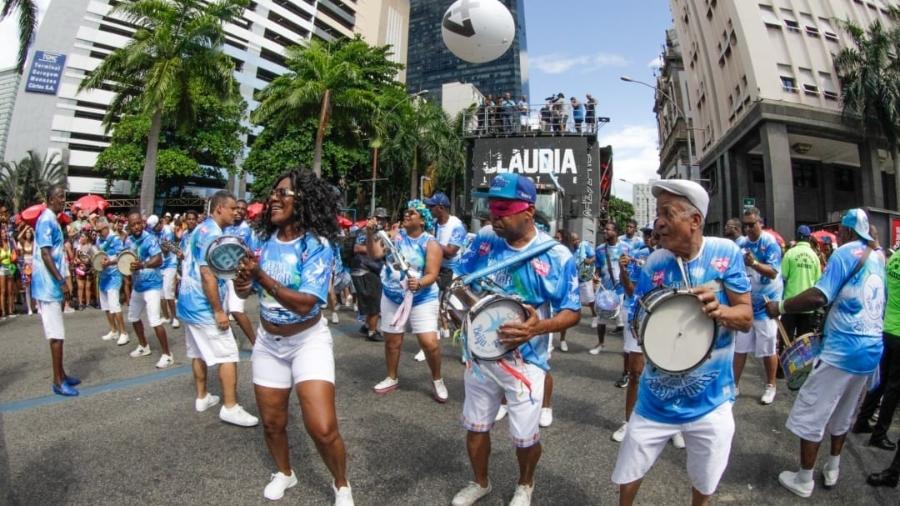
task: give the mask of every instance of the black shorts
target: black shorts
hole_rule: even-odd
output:
[[[382,292],[382,286],[380,277],[370,272],[361,276],[352,276],[353,285],[356,291],[358,309],[361,314],[366,315],[374,315],[380,313],[380,307]]]

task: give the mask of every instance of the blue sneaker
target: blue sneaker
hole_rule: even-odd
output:
[[[64,378],[64,382],[68,385],[73,387],[78,385],[81,384],[81,380],[79,378],[72,376],[67,376]]]
[[[55,394],[63,396],[78,396],[79,394],[78,390],[63,381],[59,386],[55,385],[56,384],[52,385],[52,390]]]

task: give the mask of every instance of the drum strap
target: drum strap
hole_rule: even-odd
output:
[[[617,286],[618,282],[613,274],[612,268],[611,259],[610,260],[611,255],[608,242],[605,246],[605,256],[608,272],[613,285],[613,290]]]
[[[551,249],[560,243],[554,240],[549,240],[544,242],[494,264],[481,269],[462,277],[461,282],[466,285],[469,285],[475,281],[501,270],[511,266],[517,266]]]
[[[867,245],[866,250],[860,258],[854,268],[846,279],[845,278],[836,292],[835,290],[835,300],[838,295],[852,278],[857,275],[864,266],[867,261],[869,256],[873,249]],[[827,319],[829,313],[834,304],[834,300],[826,309],[823,322]],[[824,340],[824,332],[822,332],[822,337]]]

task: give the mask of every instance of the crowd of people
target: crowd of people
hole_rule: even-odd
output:
[[[518,174],[499,174],[477,198],[488,199],[489,224],[472,234],[451,211],[450,199],[440,191],[423,200],[410,200],[396,221],[381,207],[356,231],[338,227],[338,197],[330,186],[310,172],[295,170],[278,177],[261,211],[249,217],[247,203],[222,190],[211,198],[205,212],[159,218],[132,211],[123,216],[87,216],[63,227],[58,219],[65,205],[65,189],[55,186],[32,232],[30,295],[39,311],[52,356],[54,393],[77,396],[79,380],[64,369],[64,308],[75,285],[80,291],[72,306],[90,305],[96,296],[110,326],[103,339],[127,345],[130,338],[122,316],[123,304],[139,345],[129,354],[136,359],[154,354],[141,323],[143,314],[155,332],[161,356],[155,367],[170,367],[178,354],[169,349],[166,329],[183,326],[196,389],[195,410],[200,413],[220,404],[219,419],[241,427],[261,425],[276,470],[262,493],[275,501],[297,484],[287,442],[288,398],[296,392],[304,425],[331,474],[336,505],[353,505],[345,448],[335,409],[335,366],[327,314],[337,324],[339,306],[355,307],[364,337],[385,346],[385,378],[371,387],[374,395],[388,395],[401,387],[399,361],[404,334],[413,333],[431,373],[431,396],[439,404],[451,398],[442,376],[442,349],[452,331],[459,334],[465,368],[462,419],[472,478],[450,501],[455,506],[471,505],[493,492],[488,470],[493,425],[506,417],[520,469],[511,505],[530,505],[541,451],[540,430],[553,424],[551,359],[554,349],[569,353],[566,330],[578,325],[586,306],[598,339],[589,354],[603,353],[609,333],[623,336],[622,374],[615,385],[624,389],[623,424],[609,436],[620,445],[612,480],[620,489],[620,505],[634,503],[642,480],[669,441],[685,451],[693,504],[708,504],[727,466],[735,427],[732,411],[748,354],[759,358],[765,371],[762,405],[773,403],[779,371],[779,343],[786,348],[804,336],[821,335],[820,352],[800,390],[785,426],[802,441],[798,469],[781,472],[778,482],[801,498],[813,495],[816,456],[823,438],[830,437],[830,454],[822,470],[825,488],[836,486],[847,432],[870,433],[869,445],[886,450],[897,449],[887,435],[900,393],[900,257],[882,249],[864,211],[855,208],[844,215],[837,239],[819,247],[808,226],[798,228],[796,241],[783,246],[763,226],[759,210],[750,208],[726,226],[725,237],[703,236],[709,196],[699,184],[681,180],[656,181],[651,188],[657,201],[657,220],[641,229],[631,220],[621,234],[615,222],[606,223],[595,246],[568,230],[557,231],[555,239],[535,226],[535,183]],[[672,371],[645,354],[647,339],[676,337],[643,335],[644,305],[662,291],[691,295],[698,308],[684,306],[682,322],[714,321],[708,353],[692,367]],[[492,322],[486,337],[446,319],[446,301],[460,298],[459,283],[470,278],[465,294],[510,296],[522,306],[523,318]],[[258,415],[251,414],[237,402],[237,364],[240,359],[230,320],[234,320],[253,346],[251,374]],[[223,238],[236,238],[247,249],[234,271],[225,276],[215,264],[213,253]],[[86,279],[82,298],[77,270],[98,250],[107,255],[96,284]],[[896,486],[900,472],[900,450],[889,468],[867,478],[872,486]],[[489,360],[475,352],[476,343],[492,337],[501,354]],[[260,325],[254,329],[245,313],[245,298],[258,297]],[[221,399],[207,388],[207,370],[218,365]],[[118,257],[132,253],[129,276],[120,272]],[[871,376],[879,369],[881,381],[876,385]]]
[[[548,97],[540,107],[530,105],[526,96],[515,98],[509,92],[495,97],[491,95],[485,96],[475,111],[476,123],[470,127],[476,135],[521,133],[532,129],[547,133],[561,133],[568,132],[592,134],[598,130],[597,101],[589,92],[583,101],[572,95],[568,100],[562,92]],[[533,112],[537,116],[532,118]]]

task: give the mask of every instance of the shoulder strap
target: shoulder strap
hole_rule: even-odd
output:
[[[493,273],[511,266],[517,266],[525,262],[548,251],[560,243],[554,240],[549,240],[540,244],[535,245],[524,251],[490,266],[481,269],[462,277],[462,283],[468,285],[477,280]]]
[[[866,249],[864,253],[860,258],[856,264],[853,270],[850,274],[841,284],[840,288],[835,292],[835,296],[841,292],[845,286],[864,266],[868,259],[870,254],[874,249],[867,245]]]
[[[615,277],[612,271],[611,254],[609,249],[609,245],[608,243],[604,245],[605,249],[605,256],[608,272],[614,288],[618,282]]]

